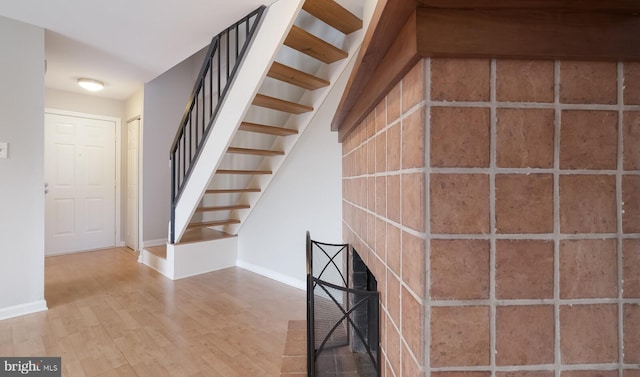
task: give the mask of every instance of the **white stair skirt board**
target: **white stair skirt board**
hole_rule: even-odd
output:
[[[157,271],[163,275],[170,278],[174,275],[173,263],[169,263],[169,260],[156,255],[152,253],[145,249],[143,249],[140,254],[138,261],[140,263],[142,263],[151,268]],[[167,251],[167,256],[168,258],[168,249]]]
[[[0,308],[0,320],[3,320],[20,316],[31,314],[48,310],[46,300],[39,300],[32,302],[18,305],[5,308]]]
[[[167,244],[167,248],[166,259],[153,254],[145,249],[141,254],[143,263],[167,277],[173,280],[176,280],[222,269],[236,266],[237,254],[237,236],[228,238],[184,244]]]
[[[176,241],[181,238],[196,208],[224,155],[236,130],[239,126],[273,61],[280,45],[284,40],[289,27],[293,23],[298,12],[302,6],[303,0],[279,0],[266,9],[254,40],[248,49],[246,55],[237,72],[235,80],[230,87],[226,97],[220,108],[217,118],[205,142],[197,162],[185,186],[181,197],[177,204],[175,212],[175,231]]]

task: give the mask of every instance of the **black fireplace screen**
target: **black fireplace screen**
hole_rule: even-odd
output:
[[[308,377],[334,376],[338,373],[347,373],[364,377],[380,377],[379,330],[379,299],[375,279],[355,251],[346,244],[332,244],[313,241],[307,231],[307,331]],[[363,268],[368,272],[364,274],[358,268]]]

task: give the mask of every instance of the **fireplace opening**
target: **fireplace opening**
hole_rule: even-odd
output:
[[[307,327],[308,377],[335,376],[339,374],[367,377],[380,377],[379,327],[379,296],[375,277],[354,249],[347,244],[332,244],[313,241],[307,231]]]

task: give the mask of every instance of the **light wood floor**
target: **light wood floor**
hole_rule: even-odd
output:
[[[231,268],[173,282],[136,261],[135,257],[122,248],[46,258],[46,282],[45,295],[50,310],[22,317],[0,321],[0,356],[62,356],[63,376],[142,376],[173,376],[177,377],[198,376],[279,376],[289,319],[305,319],[305,297],[304,292],[237,268]]]

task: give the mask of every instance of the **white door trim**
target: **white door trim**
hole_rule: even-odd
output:
[[[124,242],[122,238],[121,229],[121,187],[122,183],[121,176],[121,160],[122,156],[121,141],[121,119],[119,118],[100,115],[83,113],[57,109],[45,108],[45,114],[68,116],[98,120],[111,121],[115,123],[115,140],[116,144],[115,157],[116,158],[115,165],[115,246],[123,246]]]

